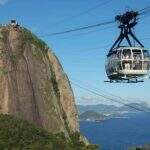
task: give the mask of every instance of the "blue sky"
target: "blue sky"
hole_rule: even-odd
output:
[[[145,80],[147,81],[143,83],[133,84],[112,84],[102,82],[107,79],[105,72],[105,57],[109,49],[120,32],[117,28],[117,24],[112,24],[114,25],[110,25],[89,30],[52,37],[41,37],[53,50],[56,54],[61,62],[65,71],[72,80],[76,80],[81,83],[88,85],[88,88],[97,87],[102,93],[107,94],[109,93],[125,98],[124,102],[146,101],[150,104],[150,95],[149,91],[150,87],[150,80]],[[111,21],[114,17],[116,15],[128,10],[134,9],[137,10],[141,9],[150,5],[150,0],[82,0],[14,0],[0,0],[0,15],[1,13],[0,22],[2,24],[7,23],[11,19],[16,19],[22,25],[32,30],[35,34],[40,36],[44,34],[56,32],[63,31],[67,29],[74,28],[90,24],[95,24],[100,22]],[[80,89],[74,86],[73,87],[77,104],[94,104],[101,103],[114,104]],[[146,47],[150,49],[150,39],[144,39],[146,38],[150,38],[150,16],[140,19],[135,31],[138,36],[142,41]],[[79,14],[100,3],[104,4],[103,5],[89,12],[76,17]]]

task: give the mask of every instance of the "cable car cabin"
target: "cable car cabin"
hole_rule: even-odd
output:
[[[107,55],[106,71],[107,75],[110,80],[110,81],[114,81],[118,82],[124,80],[125,80],[129,81],[135,79],[137,82],[137,79],[141,77],[141,78],[148,74],[148,72],[150,69],[150,56],[148,51],[141,47],[118,47],[120,48],[116,48]]]
[[[110,49],[108,54],[107,57],[106,71],[107,75],[110,80],[110,82],[116,81],[117,82],[123,81],[134,82],[140,82],[139,78],[143,80],[140,81],[143,82],[144,76],[148,75],[148,71],[150,70],[150,58],[149,53],[148,51],[144,49],[144,45],[140,42],[133,32],[133,28],[135,27],[138,22],[138,18],[139,12],[135,11],[127,11],[127,12],[121,15],[117,15],[115,18],[118,23],[119,23],[118,27],[120,30],[120,34]],[[126,41],[129,46],[120,46],[123,44],[125,39]],[[135,47],[135,45],[137,45],[140,47]]]

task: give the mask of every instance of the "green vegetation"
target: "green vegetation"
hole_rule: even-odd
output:
[[[35,45],[42,50],[44,50],[47,45],[45,42],[40,39],[30,31],[28,29],[24,28],[23,29],[23,34],[22,35],[24,36],[24,40],[26,41],[30,41],[31,42]]]
[[[6,68],[2,67],[0,67],[0,76],[5,75],[9,72],[8,71]]]
[[[58,86],[58,84],[56,80],[55,74],[52,68],[51,69],[51,81],[53,85],[54,90],[58,97],[60,97],[60,92]]]
[[[1,50],[0,51],[0,59],[4,58],[5,54],[5,52]]]
[[[96,150],[97,148],[98,147],[94,145],[90,145],[86,146],[80,139],[80,133],[75,133],[69,136],[72,138],[68,139],[66,138],[63,133],[57,134],[53,134],[49,133],[43,129],[36,126],[37,125],[30,124],[26,121],[20,120],[22,119],[14,118],[13,116],[5,115],[0,115],[0,150],[42,150],[40,149],[47,150]]]
[[[8,42],[9,32],[8,30],[4,28],[3,30],[2,28],[1,34],[1,38],[3,41],[3,43],[7,43]]]
[[[19,43],[22,43],[22,47],[23,46],[28,43],[30,43],[31,49],[31,53],[32,51],[33,56],[35,56],[38,60],[43,61],[43,59],[46,52],[47,54],[48,49],[48,45],[43,41],[37,37],[37,36],[27,29],[26,28],[22,28],[22,32],[20,36],[21,42]],[[22,49],[24,49],[23,47]]]

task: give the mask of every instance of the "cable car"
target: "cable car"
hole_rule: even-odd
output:
[[[138,12],[130,11],[122,15],[116,16],[116,19],[119,23],[119,27],[121,30],[121,32],[118,38],[113,45],[110,50],[107,56],[107,60],[105,68],[106,68],[106,73],[110,81],[107,82],[122,82],[127,81],[128,83],[131,82],[135,82],[135,83],[144,81],[143,78],[148,75],[150,68],[150,57],[149,52],[148,50],[144,48],[143,44],[139,41],[132,31],[132,28],[137,24],[137,20]],[[127,40],[128,46],[121,46],[121,42],[125,39]],[[133,41],[132,43],[130,38],[133,38],[134,42]],[[139,44],[137,45],[139,46],[135,46],[135,43]]]
[[[112,53],[107,56],[106,72],[108,77],[111,81],[114,80],[118,81],[120,80],[124,80],[137,79],[140,77],[142,77],[148,74],[148,72],[150,69],[150,58],[149,51],[143,48],[139,47],[120,47],[116,49],[112,51]]]

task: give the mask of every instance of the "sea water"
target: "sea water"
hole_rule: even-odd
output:
[[[128,148],[129,147],[142,145],[146,144],[150,144],[150,113],[136,113],[134,114],[128,114],[121,118],[114,118],[99,122],[80,122],[80,127],[81,131],[88,139],[91,143],[98,144],[102,150],[127,150]]]

